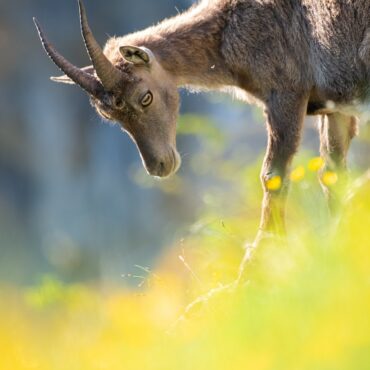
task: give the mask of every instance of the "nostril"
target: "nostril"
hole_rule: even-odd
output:
[[[159,164],[161,170],[163,170],[165,166],[163,161],[162,160]]]

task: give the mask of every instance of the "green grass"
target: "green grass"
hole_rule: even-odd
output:
[[[50,276],[42,278],[39,284],[26,289],[3,285],[0,290],[0,369],[79,370],[109,369],[140,370],[246,370],[369,370],[370,363],[370,182],[364,182],[347,204],[338,225],[330,221],[315,171],[309,171],[309,158],[301,156],[296,165],[305,167],[304,175],[292,184],[288,205],[288,243],[284,246],[271,243],[256,251],[254,258],[246,268],[246,283],[238,287],[221,289],[235,280],[243,253],[242,246],[245,240],[252,240],[258,224],[261,193],[258,177],[258,165],[245,168],[232,161],[219,165],[217,176],[224,180],[223,186],[211,188],[204,198],[203,212],[186,237],[166,250],[154,271],[137,266],[137,277],[140,288],[135,289],[114,285],[101,287],[76,284],[67,285]]]

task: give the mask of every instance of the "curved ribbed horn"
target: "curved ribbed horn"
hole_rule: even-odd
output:
[[[104,54],[101,48],[94,37],[88,24],[86,13],[85,9],[81,0],[78,0],[79,7],[80,13],[80,19],[82,35],[89,55],[95,69],[97,75],[100,79],[103,85],[106,90],[112,90],[116,86],[118,82],[122,80],[122,74],[108,59]]]
[[[47,39],[42,30],[40,25],[36,19],[37,18],[33,18],[36,27],[42,44],[47,54],[54,63],[70,78],[85,91],[93,96],[98,97],[105,91],[102,85],[95,77],[73,65],[57,52],[50,42]]]

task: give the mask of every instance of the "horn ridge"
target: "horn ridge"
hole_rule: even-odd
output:
[[[55,65],[78,85],[84,90],[88,93],[96,97],[100,95],[104,89],[101,83],[93,76],[75,66],[67,60],[60,54],[56,50],[46,37],[39,23],[34,16],[33,20],[39,35],[42,44],[45,51],[49,57],[55,64]]]
[[[79,9],[80,13],[80,22],[82,35],[84,40],[87,51],[95,69],[97,75],[101,81],[103,85],[106,90],[112,90],[122,78],[122,74],[108,59],[103,52],[103,51],[94,37],[90,28],[88,24],[86,12],[82,0],[78,0]]]

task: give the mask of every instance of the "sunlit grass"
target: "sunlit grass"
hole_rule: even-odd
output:
[[[269,243],[258,251],[246,270],[247,282],[239,287],[229,286],[237,277],[245,239],[252,238],[258,224],[260,195],[257,166],[239,171],[237,184],[231,201],[227,188],[213,190],[205,202],[203,213],[184,238],[167,250],[154,270],[138,265],[136,274],[123,276],[121,286],[66,284],[51,276],[41,278],[37,284],[22,289],[12,286],[2,286],[0,292],[0,369],[79,370],[101,369],[154,370],[197,369],[230,370],[366,370],[370,368],[370,182],[364,182],[346,206],[339,224],[335,225],[319,215],[319,208],[326,208],[316,174],[323,164],[321,160],[304,161],[293,168],[291,192],[288,207],[289,238],[286,246]],[[126,283],[129,278],[137,282],[137,289],[129,288]],[[330,185],[335,187],[335,181],[330,180]],[[225,169],[220,167],[220,177]]]

